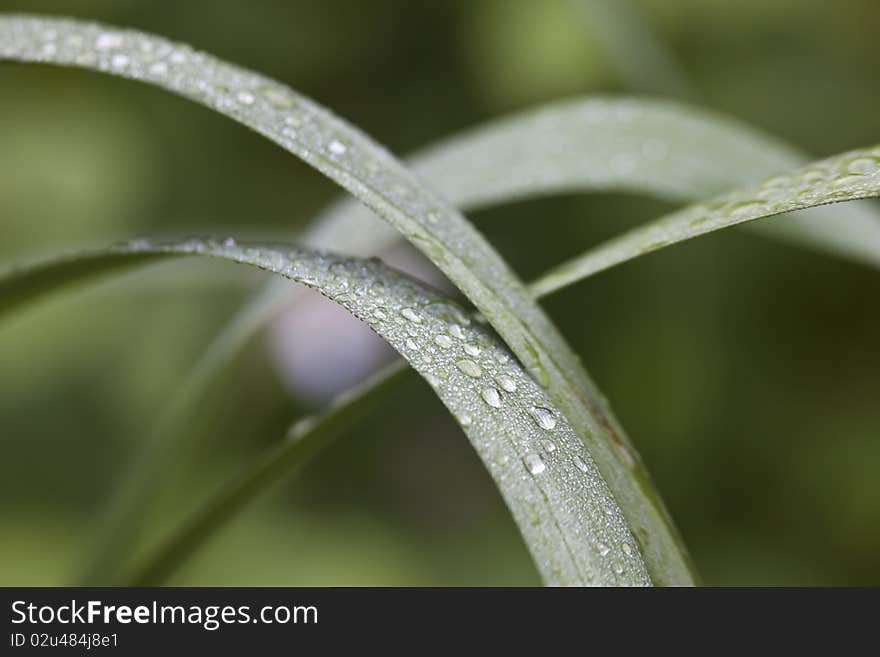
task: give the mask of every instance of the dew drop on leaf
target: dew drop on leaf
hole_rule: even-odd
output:
[[[478,364],[471,360],[463,359],[456,361],[456,365],[461,372],[472,378],[479,378],[482,374],[482,370]]]
[[[513,393],[517,390],[517,386],[513,379],[506,375],[499,375],[495,379],[499,386],[505,391],[509,393]]]
[[[546,464],[538,453],[530,453],[525,456],[523,460],[527,468],[531,474],[536,475],[540,474],[546,470]]]
[[[119,47],[124,43],[121,35],[117,33],[105,32],[99,35],[95,41],[95,48],[99,50],[106,50]]]
[[[400,314],[406,319],[412,322],[416,323],[420,323],[422,320],[420,316],[413,309],[409,308],[404,308]]]
[[[551,410],[543,407],[533,407],[530,411],[530,413],[537,425],[543,429],[548,430],[553,430],[556,426],[556,421]]]
[[[463,348],[465,353],[473,357],[478,357],[481,353],[481,349],[475,345],[469,344],[465,344]]]
[[[482,390],[481,395],[484,401],[490,406],[494,408],[501,408],[502,405],[500,395],[497,389],[493,387],[487,387]]]

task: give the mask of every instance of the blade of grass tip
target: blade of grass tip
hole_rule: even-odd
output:
[[[595,458],[635,534],[654,581],[660,584],[692,584],[690,565],[679,536],[634,449],[604,399],[565,340],[505,262],[463,216],[435,196],[382,147],[311,100],[270,79],[161,38],[143,33],[61,19],[14,16],[0,18],[0,58],[76,66],[151,83],[200,103],[242,123],[287,149],[352,193],[394,227],[435,263],[487,319],[568,419]]]
[[[584,20],[585,26],[593,39],[600,46],[622,82],[634,90],[680,97],[694,97],[694,91],[667,47],[628,0],[568,0],[570,4]]]
[[[220,487],[210,498],[165,540],[160,543],[123,581],[132,586],[154,586],[164,584],[201,547],[227,522],[258,497],[266,493],[286,478],[296,474],[321,451],[371,413],[403,379],[402,373],[410,371],[403,362],[397,362],[378,373],[363,384],[341,395],[325,410],[317,415],[297,421],[289,430],[281,443],[271,448],[236,478]]]
[[[317,290],[365,322],[399,352],[428,383],[461,426],[501,492],[546,583],[553,585],[651,585],[651,581],[632,533],[596,463],[565,416],[552,403],[546,391],[527,374],[497,335],[473,320],[461,307],[423,284],[374,260],[362,260],[278,245],[244,244],[194,238],[181,242],[151,242],[144,240],[82,255],[77,276],[95,275],[113,261],[105,255],[129,253],[142,262],[150,253],[161,259],[174,255],[208,256],[261,268]],[[44,281],[52,278],[53,261],[32,267],[29,271]],[[58,272],[69,273],[69,258],[62,258]],[[26,272],[18,270],[18,280],[25,280]],[[59,277],[59,284],[71,282]]]
[[[880,145],[837,155],[797,170],[772,176],[759,183],[684,209],[628,232],[554,268],[532,284],[531,289],[535,296],[545,296],[604,270],[645,254],[712,232],[747,222],[816,206],[880,196]],[[879,242],[865,246],[871,251],[880,247]]]

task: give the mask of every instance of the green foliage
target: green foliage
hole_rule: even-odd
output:
[[[182,242],[141,241],[10,271],[0,279],[0,314],[59,286],[159,259],[196,253],[253,265],[320,290],[374,328],[427,380],[467,434],[508,505],[545,581],[551,584],[691,584],[688,559],[637,454],[571,349],[534,300],[628,259],[713,231],[772,215],[877,195],[880,190],[880,151],[876,148],[850,152],[699,204],[632,231],[558,267],[526,288],[494,249],[453,206],[471,208],[537,195],[584,190],[638,191],[668,199],[695,200],[800,164],[803,158],[789,148],[737,124],[675,104],[650,101],[593,99],[544,108],[465,134],[416,156],[408,170],[371,140],[312,101],[271,80],[171,42],[145,34],[65,20],[14,16],[0,19],[0,58],[85,67],[158,85],[207,106],[259,132],[343,186],[394,230],[372,223],[367,210],[343,202],[318,219],[305,243],[364,256],[384,250],[402,234],[436,264],[478,309],[474,316],[434,291],[377,263],[287,247],[192,239]],[[135,582],[161,581],[237,510],[271,484],[297,468],[376,402],[394,376],[383,376],[342,398],[318,418],[296,425],[286,441],[225,488],[135,571]],[[880,223],[871,209],[847,205],[782,222],[757,222],[758,229],[872,264],[880,262]],[[213,344],[189,390],[197,398],[201,385],[265,320],[289,302],[287,288],[275,284]],[[637,18],[604,2],[577,3],[631,34]],[[658,67],[661,86],[684,88],[670,61]],[[626,54],[618,53],[623,77],[645,73],[644,65],[626,70]],[[177,403],[165,419],[186,416]],[[158,433],[172,434],[160,421]]]
[[[798,170],[771,176],[758,184],[734,191],[712,200],[689,207],[634,230],[561,265],[542,277],[531,286],[536,295],[543,296],[603,270],[641,255],[705,234],[739,224],[792,211],[811,208],[827,204],[880,196],[880,145],[872,148],[853,151],[820,161]],[[880,242],[864,235],[863,247],[866,254],[880,253]]]
[[[458,305],[433,290],[373,260],[361,260],[272,245],[240,245],[230,241],[191,239],[178,243],[157,243],[141,240],[128,245],[33,266],[16,273],[17,287],[45,291],[45,281],[55,278],[61,285],[119,267],[119,258],[127,254],[140,263],[150,256],[160,259],[184,255],[203,255],[251,265],[316,289],[358,317],[389,342],[432,387],[468,435],[511,510],[546,582],[556,585],[643,585],[651,582],[623,516],[587,450],[565,418],[542,389],[527,374],[493,333],[475,322]],[[311,454],[319,448],[324,424],[337,421],[333,413],[315,428],[318,439],[302,440],[312,427],[293,430],[293,444]],[[270,457],[273,467],[283,468],[285,460],[300,464],[303,453]],[[40,286],[28,284],[31,279],[42,282]]]

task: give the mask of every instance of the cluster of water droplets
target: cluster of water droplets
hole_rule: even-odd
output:
[[[553,368],[591,394],[593,388],[562,338],[496,252],[463,217],[433,196],[386,151],[320,106],[280,84],[182,45],[141,33],[59,19],[0,18],[0,57],[81,66],[155,84],[207,105],[255,129],[325,173],[382,215],[434,261],[493,321],[541,385],[551,384],[549,352],[555,353]],[[403,309],[374,308],[372,316],[355,312],[386,336],[429,381],[462,421],[474,428],[470,435],[494,435],[493,444],[502,444],[501,435],[527,436],[529,431],[554,432],[556,439],[506,440],[528,450],[516,456],[517,469],[494,473],[499,481],[517,474],[558,486],[564,472],[579,475],[568,484],[568,516],[559,518],[559,507],[536,498],[527,501],[532,509],[544,508],[533,524],[543,526],[551,546],[555,527],[565,535],[567,545],[581,544],[590,522],[606,526],[615,536],[598,542],[620,546],[629,534],[618,510],[585,451],[580,458],[590,465],[587,477],[575,467],[547,476],[555,468],[547,459],[574,464],[574,449],[583,452],[580,442],[535,383],[517,367],[503,368],[496,344],[482,328],[453,322],[429,335],[400,335],[422,324],[404,317]],[[373,298],[371,284],[340,292],[317,275],[324,269],[285,256],[281,251],[266,249],[261,258],[250,250],[242,259],[316,287],[352,310],[364,307],[355,301]],[[539,564],[553,582],[600,575],[578,549],[571,548],[578,572],[564,572],[566,564]],[[179,252],[210,253],[236,259],[237,246],[196,242],[178,248]],[[519,404],[519,421],[497,424],[490,433],[485,428],[487,412],[506,413],[515,399],[532,401]],[[641,582],[644,565],[637,556],[622,570]],[[457,347],[447,352],[433,340],[445,331]],[[508,456],[485,460],[491,467],[511,468]],[[425,304],[417,302],[410,308],[428,327]],[[519,520],[524,512],[506,491],[505,495]],[[352,286],[347,276],[339,274],[338,286]]]
[[[880,196],[880,145],[837,155],[790,173],[771,175],[756,185],[738,190],[705,203],[694,205],[610,241],[560,266],[540,280],[533,289],[543,293],[651,251],[733,225],[787,212],[843,201]]]
[[[49,62],[90,68],[158,85],[204,104],[251,127],[291,151],[344,186],[390,221],[454,279],[458,279],[458,271],[448,271],[456,258],[467,263],[468,268],[478,271],[480,279],[498,288],[502,298],[516,300],[517,296],[527,299],[504,262],[462,216],[435,197],[401,165],[386,150],[318,104],[271,79],[224,62],[188,46],[143,33],[60,19],[0,18],[0,58]]]
[[[458,212],[440,200],[383,148],[321,106],[276,81],[219,60],[185,45],[142,33],[63,19],[23,17],[0,17],[0,58],[48,62],[86,67],[154,84],[195,100],[241,122],[286,148],[343,186],[390,223],[423,252],[486,314],[527,366],[531,375],[542,385],[551,385],[550,352],[568,377],[592,395],[592,387],[563,338],[494,249]]]
[[[743,222],[818,205],[873,196],[880,194],[880,146],[846,153],[818,162],[791,173],[771,175],[758,184],[732,193],[672,215],[656,224],[652,233],[657,239],[645,239],[642,247],[650,249]]]
[[[307,285],[347,308],[395,347],[428,382],[459,421],[497,483],[534,552],[539,567],[550,582],[648,584],[644,566],[620,511],[582,442],[548,398],[493,333],[439,293],[385,266],[378,260],[363,260],[270,244],[240,244],[233,240],[190,239],[182,242],[165,244],[140,239],[119,247],[121,251],[142,253],[197,254],[220,257],[263,268]],[[560,554],[560,545],[566,546],[567,553]]]

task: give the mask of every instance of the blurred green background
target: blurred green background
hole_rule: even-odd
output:
[[[544,302],[609,398],[651,470],[707,584],[880,584],[880,272],[731,230],[647,257],[554,296]],[[612,61],[598,26],[561,0],[324,0],[268,1],[3,0],[0,10],[67,14],[161,33],[278,78],[334,109],[399,154],[510,111],[572,95],[631,92]],[[88,556],[106,506],[150,426],[211,338],[264,278],[255,271],[197,260],[157,267],[49,300],[0,323],[0,585],[66,584]],[[139,235],[231,234],[241,238],[288,239],[338,193],[333,185],[270,143],[203,108],[146,86],[78,71],[0,63],[0,257],[5,262]],[[425,384],[401,386],[381,411],[321,456],[303,476],[257,503],[228,526],[172,581],[184,585],[430,585],[535,584],[539,581],[511,519],[468,443]],[[631,3],[670,49],[692,87],[694,102],[746,120],[820,157],[880,140],[880,4],[873,0],[640,0]],[[182,477],[164,480],[164,511],[147,533],[156,538],[218,483],[238,472],[310,406],[284,392],[265,341],[256,342],[199,413],[204,447]],[[523,278],[672,207],[649,199],[614,195],[582,195],[523,202],[471,215]]]

